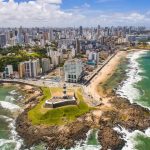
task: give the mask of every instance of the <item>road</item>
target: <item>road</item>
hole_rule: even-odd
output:
[[[90,85],[90,83],[95,76],[106,66],[104,65],[107,65],[110,60],[117,54],[115,52],[114,54],[108,57],[103,63],[103,65],[99,65],[96,70],[94,70],[88,79],[88,80],[83,84],[87,86],[89,83]]]

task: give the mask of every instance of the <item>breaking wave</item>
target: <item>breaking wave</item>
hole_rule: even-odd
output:
[[[132,132],[130,132],[124,128],[120,126],[116,127],[115,126],[114,130],[121,134],[123,137],[122,137],[126,142],[126,143],[122,150],[135,150],[135,146],[138,145],[138,141],[135,140],[135,137],[139,135],[141,135],[145,137],[150,137],[150,129],[149,127],[146,131],[145,129],[145,132],[142,132],[138,130],[136,130]]]
[[[142,105],[142,102],[140,103],[135,100],[139,100],[144,93],[144,91],[139,89],[135,87],[136,84],[144,78],[144,77],[139,74],[145,71],[141,69],[143,68],[140,68],[139,64],[137,60],[144,54],[148,52],[146,51],[140,51],[138,52],[134,52],[129,54],[127,58],[129,59],[129,62],[128,67],[126,71],[126,73],[127,79],[120,84],[116,92],[116,94],[120,96],[121,97],[126,98],[132,103],[136,103],[143,107],[150,109],[147,107],[146,107],[144,103]]]

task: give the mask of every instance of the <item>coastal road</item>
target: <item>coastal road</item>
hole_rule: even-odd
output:
[[[14,83],[18,83],[25,84],[29,85],[42,87],[43,86],[49,86],[47,87],[54,86],[59,86],[57,85],[61,86],[60,83],[50,81],[42,80],[27,79],[0,79],[0,83],[5,82]]]
[[[107,66],[108,62],[118,53],[115,53],[113,54],[106,59],[103,63],[103,64],[98,66],[97,69],[92,72],[90,76],[84,84],[85,85],[89,85],[90,83],[90,81],[91,83],[93,79],[105,66],[106,64]]]
[[[125,57],[126,53],[127,52],[120,51],[114,54],[106,60],[102,67],[99,68],[98,72],[94,74],[91,78],[91,79],[87,85],[85,85],[85,89],[86,93],[91,95],[94,98],[92,99],[101,100],[102,96],[99,93],[97,89],[99,84],[99,83],[104,82],[112,75],[115,70],[115,69],[119,63],[122,58]]]

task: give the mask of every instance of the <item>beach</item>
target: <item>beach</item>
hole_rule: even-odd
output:
[[[117,67],[122,59],[126,57],[127,53],[126,51],[119,51],[108,63],[108,64],[104,66],[105,67],[101,70],[100,71],[91,82],[88,86],[87,89],[88,87],[88,92],[96,99],[98,99],[106,97],[105,93],[104,95],[103,93],[100,89],[100,87],[98,90],[98,85],[103,83],[107,81],[113,74],[117,68]]]
[[[17,117],[16,124],[16,130],[19,136],[24,140],[24,144],[22,148],[28,148],[32,147],[36,143],[44,142],[47,148],[51,150],[62,149],[66,148],[67,149],[74,148],[72,149],[78,150],[82,149],[83,143],[85,142],[84,146],[88,146],[85,141],[88,139],[87,133],[94,129],[97,129],[96,138],[94,134],[94,137],[97,141],[95,146],[97,150],[102,146],[101,150],[105,150],[109,149],[116,150],[116,149],[121,150],[128,142],[128,135],[124,138],[124,132],[129,134],[137,130],[143,133],[150,127],[150,111],[134,103],[133,105],[127,98],[121,97],[115,94],[115,92],[109,95],[105,94],[101,91],[100,86],[108,82],[115,73],[119,66],[122,60],[127,57],[128,53],[124,51],[120,51],[103,67],[96,77],[92,80],[90,85],[87,87],[90,91],[89,95],[90,94],[97,99],[97,97],[102,100],[102,104],[96,107],[85,114],[79,117],[75,120],[66,124],[62,125],[57,125],[49,126],[40,124],[34,125],[28,118],[28,114],[29,110],[33,109],[39,102],[37,97],[33,97],[33,94],[37,94],[35,87],[28,86],[24,86],[25,90],[31,97],[28,96],[25,102],[24,111]],[[123,78],[122,81],[116,83],[118,84],[124,80]],[[81,145],[77,146],[79,142]],[[115,76],[116,79],[118,76]],[[123,86],[122,84],[119,86]],[[40,96],[42,96],[42,92]]]

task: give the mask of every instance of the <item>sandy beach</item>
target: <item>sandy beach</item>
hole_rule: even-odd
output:
[[[122,59],[129,53],[124,51],[120,51],[111,59],[107,65],[102,68],[102,69],[97,75],[91,82],[87,89],[88,94],[92,95],[98,102],[101,97],[102,99],[102,105],[97,105],[96,109],[91,110],[87,113],[81,116],[76,120],[72,122],[66,124],[50,126],[39,124],[35,126],[31,122],[28,117],[28,112],[38,104],[37,98],[27,101],[25,110],[17,119],[16,128],[18,133],[24,140],[26,146],[29,147],[40,141],[45,142],[47,147],[51,150],[55,150],[59,148],[64,149],[62,148],[69,149],[75,146],[75,141],[85,140],[87,136],[87,132],[91,129],[95,128],[99,130],[98,135],[98,140],[101,144],[103,150],[111,149],[114,150],[118,149],[119,150],[123,148],[126,142],[123,138],[122,134],[114,130],[114,126],[118,125],[130,131],[140,130],[141,131],[145,131],[150,125],[150,117],[149,119],[150,114],[148,110],[137,105],[133,105],[126,99],[119,97],[115,95],[110,96],[101,94],[99,88],[100,84],[106,82],[114,73],[119,66]],[[57,95],[59,92],[54,91]],[[63,119],[65,118],[63,115]]]
[[[124,58],[127,54],[127,52],[123,51],[121,51],[117,53],[109,62],[98,74],[99,75],[95,76],[91,82],[88,86],[89,87],[87,87],[90,94],[96,99],[104,98],[107,95],[101,94],[103,93],[99,90],[98,89],[98,85],[101,83],[103,83],[109,79],[113,74],[120,62],[122,58]]]

